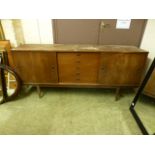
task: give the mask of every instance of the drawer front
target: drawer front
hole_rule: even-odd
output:
[[[66,83],[96,83],[97,81],[98,72],[99,60],[99,54],[97,53],[89,53],[77,52],[71,53],[67,52],[65,53],[58,53],[58,64],[59,78],[59,82]]]

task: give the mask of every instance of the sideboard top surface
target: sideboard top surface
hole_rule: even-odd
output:
[[[95,45],[75,44],[43,44],[24,44],[12,49],[12,51],[51,51],[49,52],[53,51],[70,52],[76,51],[87,52],[144,52],[148,53],[148,51],[146,51],[134,46],[110,45]]]

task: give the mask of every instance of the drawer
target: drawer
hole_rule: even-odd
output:
[[[97,81],[98,72],[99,62],[99,55],[98,53],[88,52],[90,53],[84,52],[75,52],[73,53],[67,52],[65,53],[58,53],[57,57],[58,59],[58,64],[59,78],[59,82],[65,83],[96,83]]]

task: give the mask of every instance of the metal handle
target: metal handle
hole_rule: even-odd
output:
[[[76,63],[80,63],[80,60],[77,60]]]
[[[101,21],[100,27],[101,31],[103,28],[109,28],[110,26],[110,24],[105,24],[104,21]]]
[[[79,56],[82,54],[80,53],[75,54],[78,56]]]
[[[80,81],[80,78],[76,78],[76,81]]]
[[[80,72],[77,72],[76,75],[80,75]]]

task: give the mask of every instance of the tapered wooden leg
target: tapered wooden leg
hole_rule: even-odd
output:
[[[33,86],[31,85],[23,85],[22,88],[23,86],[24,93],[29,93]]]
[[[39,97],[40,99],[43,95],[41,91],[40,86],[36,86]]]
[[[120,88],[116,88],[116,90],[115,101],[119,100],[120,96]]]

